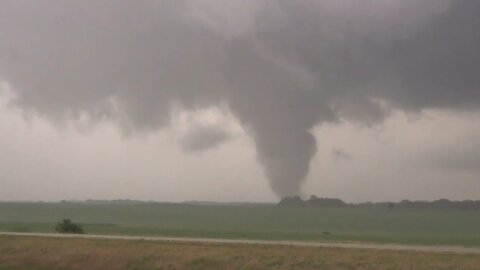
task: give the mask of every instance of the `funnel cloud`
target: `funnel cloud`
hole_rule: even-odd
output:
[[[386,1],[312,0],[241,1],[229,0],[128,1],[124,0],[32,1],[2,0],[0,4],[0,78],[8,83],[15,95],[11,105],[20,108],[28,114],[40,115],[54,122],[76,121],[86,114],[94,121],[111,121],[127,134],[152,132],[169,125],[174,106],[194,110],[227,104],[228,108],[254,142],[258,158],[273,191],[280,197],[300,194],[318,144],[311,130],[326,123],[353,122],[369,126],[379,124],[394,110],[415,114],[428,109],[466,112],[480,110],[480,53],[480,1],[462,0],[390,0]],[[202,151],[228,140],[228,132],[212,127],[199,127],[180,141],[187,151]]]

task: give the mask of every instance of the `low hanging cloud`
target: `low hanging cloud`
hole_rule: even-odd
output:
[[[352,156],[343,150],[336,148],[338,149],[333,149],[331,153],[333,159],[336,163],[342,161],[350,161],[354,158]]]
[[[113,119],[122,129],[134,132],[154,131],[170,123],[172,104],[179,104],[188,109],[204,108],[227,103],[230,110],[254,141],[259,159],[274,191],[279,197],[299,194],[304,180],[309,171],[309,164],[317,149],[315,139],[309,131],[316,125],[327,122],[350,121],[369,125],[380,122],[394,109],[414,113],[429,108],[466,111],[479,109],[480,31],[480,2],[468,0],[390,0],[386,1],[312,0],[243,1],[225,0],[198,1],[190,0],[168,1],[85,0],[56,2],[20,1],[7,0],[0,2],[0,78],[6,80],[17,95],[16,106],[56,121],[63,119],[75,119],[87,111],[93,119]],[[193,151],[215,146],[228,138],[216,128],[202,127],[194,130],[184,138],[183,146]]]
[[[476,173],[480,172],[480,143],[476,142],[477,138],[472,138],[473,140],[462,142],[458,142],[454,144],[441,146],[432,149],[424,150],[424,153],[419,154],[415,162],[422,166],[434,168],[439,170],[471,172]]]
[[[182,135],[180,139],[180,143],[183,149],[188,152],[200,152],[206,150],[211,149],[218,146],[223,143],[227,142],[228,140],[232,139],[232,135],[222,126],[218,125],[206,125],[199,124],[189,127],[185,134]]]

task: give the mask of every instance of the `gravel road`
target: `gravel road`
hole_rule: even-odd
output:
[[[233,244],[256,245],[280,245],[289,246],[312,247],[340,248],[353,249],[368,249],[385,250],[408,251],[443,253],[480,254],[480,248],[474,248],[458,246],[426,246],[408,245],[386,244],[360,243],[317,242],[297,241],[279,241],[257,240],[223,239],[197,238],[184,238],[162,237],[134,236],[102,235],[91,235],[87,234],[83,235],[58,234],[50,233],[26,233],[0,232],[0,235],[11,236],[26,236],[43,237],[66,238],[108,239],[125,240],[139,240],[150,241],[173,242],[203,243],[216,244]]]

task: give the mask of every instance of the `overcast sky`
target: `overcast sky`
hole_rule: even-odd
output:
[[[213,201],[276,201],[279,197],[292,195],[335,197],[354,202],[411,199],[480,199],[480,28],[480,1],[460,0],[298,0],[254,1],[220,0],[130,1],[123,0],[35,1],[0,0],[0,200],[118,199],[123,198],[162,201],[206,200]]]

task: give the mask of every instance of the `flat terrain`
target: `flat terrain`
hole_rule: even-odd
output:
[[[233,244],[256,245],[267,245],[301,247],[315,247],[334,248],[357,249],[387,250],[398,251],[413,251],[433,253],[446,253],[469,254],[475,254],[480,255],[480,248],[456,246],[430,246],[410,245],[388,244],[363,243],[359,242],[355,243],[329,242],[307,241],[277,240],[258,240],[236,239],[201,238],[170,237],[148,236],[133,236],[111,235],[74,234],[44,233],[29,233],[7,232],[0,232],[0,236],[15,236],[53,238],[73,239],[71,238],[88,239],[123,240],[135,240],[150,241],[190,243],[195,244]]]
[[[0,231],[29,232],[52,232],[56,222],[64,218],[69,218],[76,222],[84,224],[86,232],[90,234],[125,235],[206,238],[231,239],[282,240],[336,242],[357,242],[390,243],[414,245],[443,245],[480,246],[480,211],[434,210],[395,209],[391,210],[379,208],[285,208],[272,205],[250,205],[246,206],[224,205],[198,205],[155,203],[133,204],[124,205],[116,204],[49,203],[0,203]]]
[[[263,245],[167,242],[159,242],[135,240],[92,239],[74,238],[57,238],[14,236],[0,236],[0,269],[23,269],[27,270],[60,269],[331,269],[335,270],[344,269],[434,269],[438,270],[447,269],[479,269],[480,263],[480,255],[466,254],[418,252],[410,251],[392,251],[315,247],[305,247],[277,245]]]

